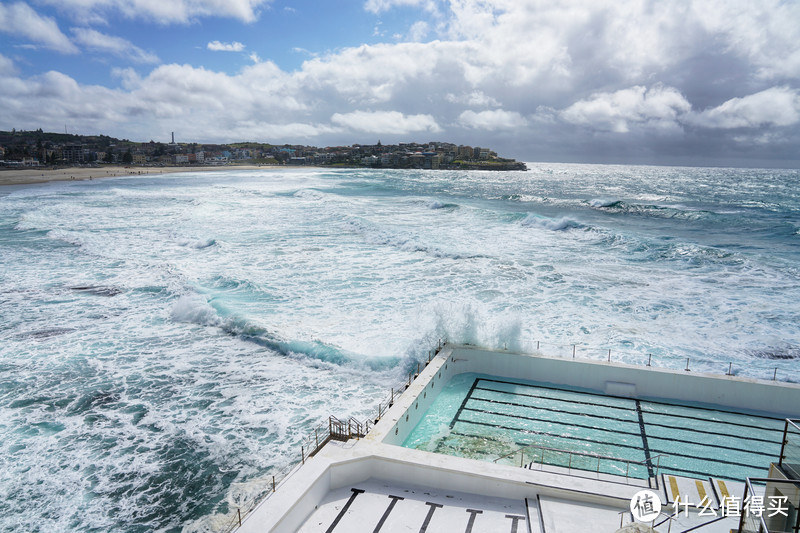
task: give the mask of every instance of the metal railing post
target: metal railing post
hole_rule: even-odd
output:
[[[785,424],[782,440],[781,450],[778,465],[781,466],[785,455],[785,447],[787,443],[788,430],[789,424],[789,419],[786,419]]]
[[[572,345],[573,349],[573,353],[572,355],[574,360],[576,356],[576,345],[574,344]]]

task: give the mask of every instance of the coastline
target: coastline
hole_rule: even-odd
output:
[[[166,167],[140,167],[114,165],[99,167],[72,167],[20,169],[0,170],[0,186],[14,186],[36,184],[58,181],[89,180],[114,177],[192,172],[197,172],[227,170],[257,170],[282,167],[251,165],[205,166],[198,166],[188,167],[184,166]]]

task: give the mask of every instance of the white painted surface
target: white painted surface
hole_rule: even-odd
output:
[[[580,532],[605,533],[614,533],[620,526],[620,516],[618,512],[625,509],[556,498],[540,496],[540,505],[546,533],[576,533]]]
[[[419,532],[431,513],[426,529],[426,533],[439,533],[466,532],[472,518],[471,533],[495,532],[500,533],[511,532],[514,521],[511,517],[516,517],[517,533],[526,533],[527,527],[524,500],[511,500],[487,496],[480,496],[454,491],[445,491],[410,485],[402,485],[382,480],[370,480],[331,491],[303,526],[299,529],[299,533],[319,533],[328,531],[353,495],[352,488],[365,491],[353,497],[352,502],[333,529],[333,533],[351,533],[374,532],[380,523],[379,533]],[[399,497],[383,523],[380,522],[393,500],[390,496]]]

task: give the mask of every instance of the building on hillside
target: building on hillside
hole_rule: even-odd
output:
[[[473,148],[468,146],[462,146],[464,145],[458,147],[457,152],[457,156],[462,159],[466,159],[468,160],[473,158]]]
[[[75,164],[81,164],[86,161],[83,147],[80,145],[65,145],[62,149],[62,158],[65,162]]]
[[[435,152],[425,152],[421,155],[423,155],[424,159],[422,168],[427,169],[438,169],[440,165],[440,159],[439,155]]]

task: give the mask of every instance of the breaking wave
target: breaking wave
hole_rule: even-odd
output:
[[[685,206],[677,205],[664,205],[629,203],[621,200],[600,198],[590,200],[585,203],[594,209],[603,211],[612,214],[624,214],[656,218],[687,220],[697,220],[717,215],[709,211],[692,209]]]
[[[562,231],[572,229],[579,229],[586,228],[585,225],[573,219],[567,217],[563,217],[556,219],[545,218],[534,214],[529,214],[522,220],[521,225],[528,227],[535,227],[555,231]]]
[[[208,238],[204,239],[179,239],[177,243],[181,246],[197,249],[203,249],[211,247],[217,244],[216,240],[212,238]]]
[[[218,328],[226,334],[258,345],[285,356],[310,358],[325,363],[337,365],[365,366],[373,370],[384,370],[396,366],[398,359],[389,357],[373,357],[352,353],[319,340],[308,341],[292,339],[286,339],[262,326],[255,324],[243,317],[234,314],[226,316],[199,294],[183,295],[173,304],[170,314],[171,319],[176,322],[189,323]]]

